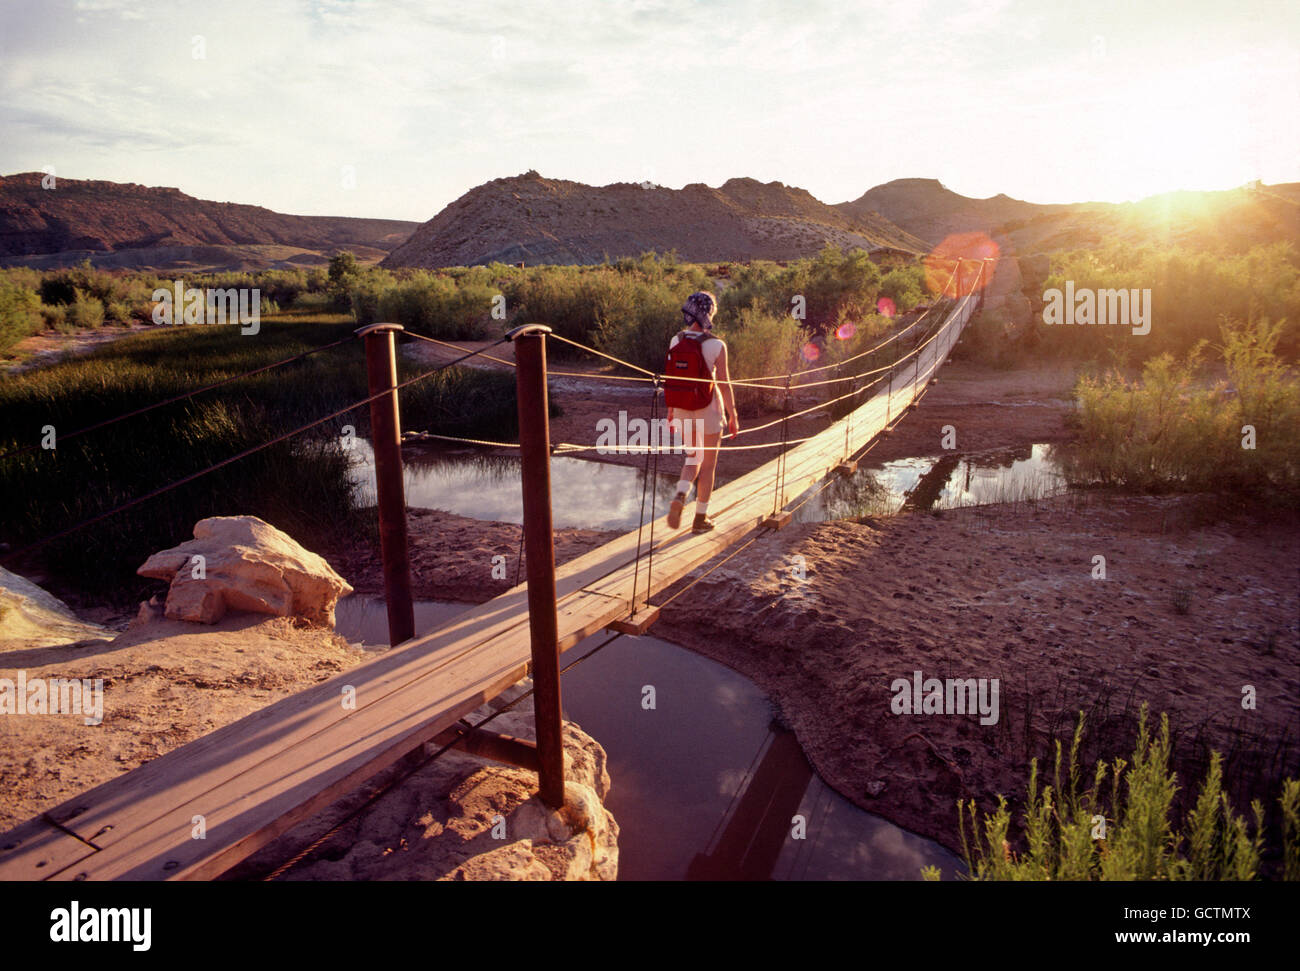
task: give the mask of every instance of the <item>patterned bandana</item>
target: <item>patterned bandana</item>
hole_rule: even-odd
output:
[[[687,298],[682,308],[685,328],[689,328],[692,324],[698,322],[701,328],[706,331],[712,330],[713,319],[717,309],[717,303],[711,292],[701,291],[692,294]]]

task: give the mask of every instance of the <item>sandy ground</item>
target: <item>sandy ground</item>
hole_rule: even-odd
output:
[[[74,678],[103,679],[103,722],[87,726],[83,716],[68,714],[31,714],[0,717],[0,832],[125,771],[362,661],[365,656],[331,631],[295,628],[288,619],[234,614],[213,627],[158,619],[122,633],[60,646],[19,646],[0,636],[0,678],[16,680],[21,670],[27,679]]]
[[[855,803],[958,851],[954,801],[973,797],[987,810],[999,794],[1022,798],[1028,757],[1046,754],[1046,733],[1068,731],[1078,710],[1089,710],[1094,722],[1134,713],[1142,702],[1168,714],[1181,739],[1176,755],[1191,756],[1196,732],[1224,753],[1233,748],[1234,728],[1291,746],[1285,759],[1293,775],[1300,766],[1300,600],[1300,516],[1265,521],[1248,516],[1207,524],[1196,499],[1096,497],[1085,503],[1074,497],[875,521],[808,524],[760,540],[665,609],[654,633],[716,659],[749,676],[774,699],[820,775]],[[892,683],[919,670],[924,678],[999,679],[1000,719],[987,727],[975,715],[901,715],[891,712]],[[1106,755],[1129,755],[1133,736],[1129,724],[1114,723],[1119,746]],[[1256,710],[1242,711],[1242,688],[1250,684],[1258,693]],[[1092,556],[1106,556],[1107,579],[1092,579]],[[1250,791],[1250,796],[1273,799],[1277,792]]]
[[[19,341],[9,353],[15,360],[0,361],[0,366],[6,369],[8,374],[16,374],[55,363],[62,359],[87,353],[121,338],[143,331],[154,329],[152,324],[133,324],[129,326],[118,326],[112,325],[91,331],[79,331],[68,334],[47,330]]]

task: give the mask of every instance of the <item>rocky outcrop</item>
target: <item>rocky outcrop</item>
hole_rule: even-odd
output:
[[[235,879],[257,879],[317,843],[323,834],[338,829],[318,850],[281,876],[286,880],[537,881],[609,881],[617,879],[619,826],[603,803],[611,789],[605,750],[574,722],[563,722],[566,799],[561,810],[552,811],[538,800],[536,773],[494,763],[453,749],[413,771],[400,764],[266,847],[228,876]],[[535,739],[531,697],[495,717],[488,728],[523,739]],[[467,717],[474,724],[519,698],[532,684],[527,678]],[[416,761],[437,751],[432,743],[411,757]]]
[[[168,619],[213,624],[231,610],[302,618],[319,626],[333,627],[336,600],[351,593],[353,588],[323,559],[271,525],[253,516],[211,517],[195,524],[194,539],[153,555],[137,571],[141,576],[171,581],[164,612]]]

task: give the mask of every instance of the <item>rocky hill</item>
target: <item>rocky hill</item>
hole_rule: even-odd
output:
[[[324,262],[335,250],[348,249],[375,260],[405,241],[418,224],[397,220],[287,215],[256,206],[196,199],[174,188],[59,178],[53,189],[42,189],[42,172],[0,177],[0,262],[49,266],[64,265],[88,257],[96,264],[139,268],[191,264],[222,266],[310,264]]]
[[[969,198],[952,191],[935,179],[906,177],[871,188],[855,201],[838,204],[836,208],[853,219],[869,212],[876,212],[932,244],[951,234],[978,231],[987,232],[1010,221],[1028,219],[1046,213],[1059,212],[1071,207],[1064,205],[1042,205],[1021,201],[1002,194],[986,199]]]
[[[951,235],[979,232],[993,237],[1021,254],[1098,246],[1111,241],[1161,244],[1176,243],[1199,248],[1244,248],[1260,243],[1300,239],[1300,184],[1256,185],[1214,192],[1172,192],[1129,203],[1035,204],[1000,195],[985,199],[972,199],[949,190],[935,179],[899,179],[873,188],[858,199],[834,207],[852,219],[873,212],[934,245]]]
[[[819,201],[805,190],[746,178],[731,179],[716,189],[697,182],[676,190],[650,184],[617,183],[599,187],[563,180],[547,179],[532,171],[517,177],[497,179],[472,189],[424,224],[382,263],[386,266],[436,267],[501,262],[584,264],[654,251],[674,250],[687,261],[786,259],[812,255],[829,243],[873,249],[883,247],[924,253],[928,246],[875,212],[861,210],[849,215]]]

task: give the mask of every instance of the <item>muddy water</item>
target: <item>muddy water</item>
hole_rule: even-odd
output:
[[[404,454],[406,502],[409,506],[436,509],[482,520],[517,523],[523,522],[519,458],[512,455],[492,455],[468,450],[419,452],[408,449]],[[551,462],[553,522],[556,528],[629,529],[637,527],[641,517],[644,471],[635,468],[556,455]],[[374,503],[373,453],[369,443],[360,439],[356,440],[357,461],[352,472],[360,503]],[[658,514],[664,513],[673,497],[676,478],[672,475],[660,475],[653,507]],[[644,501],[648,518],[653,499],[647,489]]]
[[[620,825],[620,880],[744,879],[749,880],[918,879],[921,866],[938,865],[947,880],[963,869],[959,860],[943,847],[862,810],[826,786],[810,768],[792,733],[775,724],[769,700],[752,682],[728,668],[658,638],[619,638],[563,675],[562,691],[565,717],[578,723],[607,749],[612,787],[606,803]],[[380,601],[353,597],[339,603],[337,628],[347,638],[375,647],[386,642],[386,619]],[[424,603],[417,606],[417,631],[429,631],[467,607],[461,604]],[[599,634],[564,654],[569,664],[607,638]]]
[[[888,462],[876,468],[860,467],[854,475],[837,481],[799,509],[794,516],[799,523],[873,515],[889,515],[905,511],[921,511],[1045,498],[1067,492],[1068,484],[1053,456],[1053,445],[1036,445],[966,454],[912,457]]]

